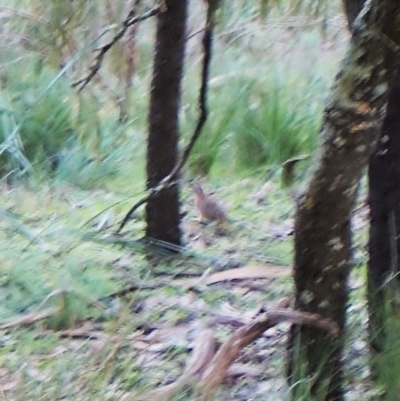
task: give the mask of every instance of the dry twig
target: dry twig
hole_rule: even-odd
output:
[[[32,313],[25,315],[13,317],[9,319],[6,319],[0,322],[0,330],[5,330],[14,327],[26,327],[31,325],[37,322],[57,315],[61,310],[61,308],[50,307],[44,310]]]
[[[122,27],[117,33],[110,41],[96,49],[98,53],[92,65],[89,70],[89,73],[84,77],[76,81],[71,85],[74,87],[79,87],[79,91],[82,91],[90,82],[100,69],[101,65],[106,54],[126,33],[128,30],[128,28],[132,26],[138,22],[145,20],[154,16],[158,14],[161,10],[161,6],[156,6],[148,11],[142,15],[136,16],[136,9],[134,8],[129,11],[128,15],[122,23]]]

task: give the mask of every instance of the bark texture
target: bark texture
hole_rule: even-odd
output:
[[[181,94],[181,80],[183,71],[187,9],[187,0],[165,0],[165,10],[158,15],[157,22],[156,44],[150,98],[149,123],[149,131],[147,149],[147,189],[154,188],[165,177],[171,173],[178,160],[179,121],[178,116]],[[178,183],[168,187],[149,199],[146,208],[146,237],[178,245],[181,244],[179,193]]]
[[[366,2],[366,0],[344,0],[343,3],[345,11],[347,17],[348,25],[351,32],[352,29],[352,25],[354,22],[357,16]]]
[[[381,135],[376,149],[370,160],[368,175],[369,179],[370,233],[368,248],[369,252],[368,271],[368,305],[369,309],[371,344],[373,349],[379,353],[384,342],[384,334],[382,330],[384,326],[383,305],[390,295],[387,291],[394,286],[385,285],[391,275],[395,276],[400,270],[399,266],[400,244],[400,117],[400,68],[391,83],[387,112],[383,125]],[[399,276],[395,282],[399,285]]]
[[[368,0],[352,26],[352,34],[350,46],[332,90],[330,104],[325,108],[321,133],[320,158],[305,194],[299,202],[295,226],[295,259],[294,278],[296,290],[296,308],[335,320],[343,333],[345,326],[345,312],[348,295],[348,278],[352,257],[352,247],[350,219],[355,200],[359,180],[378,139],[387,104],[388,85],[398,65],[400,37],[400,2],[392,0]],[[343,400],[341,363],[343,343],[343,336],[333,339],[318,329],[294,327],[290,333],[288,374],[294,400],[311,389],[308,399]]]

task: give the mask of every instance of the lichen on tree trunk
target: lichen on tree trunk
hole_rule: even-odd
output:
[[[348,296],[347,282],[352,260],[351,214],[356,198],[358,183],[378,138],[387,102],[388,83],[398,63],[400,36],[399,26],[400,2],[372,0],[367,2],[353,25],[350,45],[331,93],[331,101],[325,109],[322,126],[319,159],[304,196],[299,201],[295,226],[295,258],[294,277],[296,292],[296,308],[334,319],[342,330],[340,338],[332,339],[320,330],[308,328],[292,328],[289,341],[288,377],[294,399],[310,385],[304,378],[312,378],[310,399],[343,400],[341,363],[345,320],[345,312]]]

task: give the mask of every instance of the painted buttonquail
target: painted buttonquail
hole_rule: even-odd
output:
[[[205,194],[200,184],[195,182],[192,186],[196,199],[196,204],[197,208],[200,212],[201,218],[210,221],[215,221],[219,223],[225,223],[229,222],[229,220],[224,209],[220,203],[213,197]]]

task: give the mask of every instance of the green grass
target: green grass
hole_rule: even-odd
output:
[[[264,257],[270,257],[269,247],[273,246],[274,240],[270,239],[267,246],[262,239],[263,231],[253,227],[250,203],[243,208],[242,204],[257,181],[247,181],[240,189],[236,186],[237,197],[231,198],[230,215],[238,220],[230,237],[214,237],[214,227],[199,227],[194,220],[193,200],[189,188],[184,188],[184,204],[189,213],[183,222],[194,226],[198,232],[212,238],[212,245],[202,250],[192,247],[196,241],[190,240],[187,253],[194,252],[195,258],[178,258],[155,262],[137,247],[122,247],[114,243],[83,241],[82,236],[99,221],[100,217],[81,229],[82,225],[98,212],[121,199],[120,195],[104,197],[104,191],[84,191],[60,186],[44,187],[39,191],[20,186],[9,193],[2,193],[4,208],[13,214],[14,220],[2,221],[1,295],[0,319],[9,318],[24,313],[31,313],[52,306],[62,306],[61,312],[53,319],[40,322],[27,329],[17,328],[11,330],[0,352],[0,362],[7,370],[9,377],[18,378],[18,385],[11,391],[15,400],[30,398],[49,400],[62,394],[73,398],[73,389],[82,386],[81,395],[86,399],[107,399],[105,394],[113,389],[121,391],[144,391],[178,377],[187,355],[187,344],[176,350],[174,337],[163,346],[157,368],[151,364],[145,369],[138,359],[142,354],[127,337],[145,325],[160,325],[170,328],[182,326],[182,330],[186,330],[186,325],[194,320],[207,318],[208,313],[197,311],[189,301],[188,294],[183,288],[163,286],[157,289],[134,292],[121,298],[118,315],[112,314],[113,302],[107,295],[131,283],[144,284],[164,280],[178,272],[202,275],[206,268],[219,269],[214,262],[224,258],[228,260],[240,259],[244,263],[265,263]],[[241,300],[240,293],[229,291],[222,285],[203,289],[196,302],[218,311],[227,301],[239,310],[258,307],[260,300],[273,303],[276,296],[285,292],[288,284],[283,280],[275,280],[273,291],[268,294],[256,293]],[[88,331],[101,336],[101,340],[57,338],[57,331],[43,332],[48,329],[64,329],[80,327],[85,322]],[[285,217],[291,202],[280,190],[272,196],[285,205],[279,213],[277,207],[270,211],[271,215]],[[112,221],[117,222],[123,214],[112,208]],[[225,186],[219,190],[219,197],[226,197],[231,186]],[[275,264],[288,262],[291,258],[276,255]],[[31,235],[24,236],[17,228],[17,222]],[[276,240],[275,244],[284,243],[289,247],[290,240]],[[141,232],[132,232],[133,238],[140,238]],[[101,346],[100,351],[94,352],[91,347]],[[97,299],[103,307],[90,303]],[[32,241],[31,234],[36,235],[37,241]],[[53,291],[57,292],[44,302]],[[73,206],[81,201],[80,208]],[[229,333],[225,328],[223,338]],[[246,221],[247,225],[242,226],[241,221]],[[128,229],[135,227],[135,222]]]
[[[213,169],[236,172],[253,171],[266,166],[278,166],[291,157],[310,153],[315,148],[325,99],[337,66],[327,51],[317,56],[313,49],[324,47],[324,41],[316,30],[301,30],[292,35],[278,24],[265,31],[257,23],[243,20],[241,28],[249,34],[238,35],[236,40],[229,39],[229,28],[221,32],[215,44],[215,58],[212,65],[212,77],[209,84],[209,118],[202,137],[200,137],[191,157],[190,168],[193,174],[207,175],[212,173]],[[190,78],[194,74],[198,74],[198,64],[188,66],[189,72],[185,79],[182,120],[182,131],[185,139],[192,130],[196,100],[194,87]],[[340,55],[341,48],[335,49]]]

